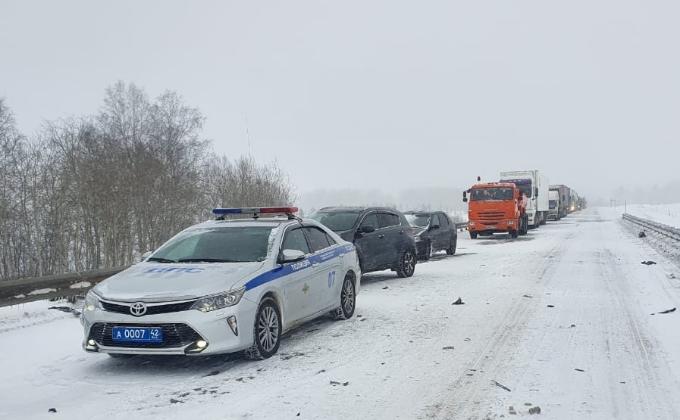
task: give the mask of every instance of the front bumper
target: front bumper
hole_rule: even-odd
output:
[[[139,317],[96,309],[92,311],[84,311],[81,320],[84,330],[83,348],[90,352],[129,354],[148,354],[203,355],[236,352],[250,347],[253,342],[253,328],[257,304],[244,298],[237,305],[219,310],[205,313],[194,310],[143,316]],[[114,342],[111,336],[112,326],[158,327],[163,329],[163,342],[159,344],[126,343]],[[228,323],[229,317],[235,317],[237,328],[235,333]],[[200,341],[204,341],[206,345],[202,349],[196,344]]]
[[[482,222],[472,221],[468,222],[468,231],[475,233],[482,234],[503,233],[512,232],[518,230],[519,226],[517,221],[513,220],[504,219],[496,222]]]

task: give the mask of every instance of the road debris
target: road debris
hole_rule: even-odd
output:
[[[536,407],[531,407],[528,412],[529,412],[530,415],[539,414],[541,413],[541,408],[538,406],[534,406]]]
[[[646,260],[648,261],[642,261],[641,264],[646,265],[653,265],[657,264],[656,262],[651,260]]]
[[[452,305],[462,305],[466,303],[464,302],[463,302],[461,297],[460,296],[457,300],[452,303]]]
[[[645,231],[640,231],[638,235],[639,238],[645,238],[647,236]]]
[[[334,386],[343,385],[341,386],[346,386],[350,383],[348,382],[350,381],[342,382],[331,380],[330,383],[330,385]]]
[[[49,408],[48,411],[50,413],[57,413],[57,412],[56,408]]]
[[[585,370],[578,368],[576,368],[573,370],[581,372],[585,372]]]
[[[441,349],[443,350],[454,350],[454,346],[446,346]]]
[[[657,313],[662,314],[666,314],[671,313],[676,311],[676,307],[673,307],[673,308],[659,312]]]
[[[499,387],[509,392],[511,392],[511,389],[500,383],[494,380],[492,380],[492,383],[498,387]]]

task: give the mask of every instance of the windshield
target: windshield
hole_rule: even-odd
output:
[[[413,227],[427,227],[429,223],[430,218],[430,214],[404,214],[409,224]]]
[[[340,232],[350,230],[355,224],[358,218],[361,213],[356,211],[339,211],[335,212],[318,212],[311,216],[311,219],[316,220],[335,232]]]
[[[249,226],[251,227],[225,227],[194,229],[181,234],[162,247],[150,257],[148,261],[161,262],[258,262],[262,261],[267,257],[270,234],[273,228],[269,227]]]
[[[502,182],[514,183],[521,193],[523,193],[529,198],[533,197],[532,187],[532,183],[531,179],[511,179],[509,180],[502,180]]]
[[[473,189],[470,194],[471,198],[470,197],[471,201],[486,201],[493,200],[504,201],[513,199],[513,188],[480,188],[478,189]]]

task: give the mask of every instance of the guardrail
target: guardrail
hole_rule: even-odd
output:
[[[22,278],[5,281],[0,282],[0,307],[5,306],[41,300],[45,300],[57,297],[66,297],[83,294],[92,287],[103,280],[125,269],[127,267],[119,267],[117,268],[84,272],[69,273],[33,278]]]
[[[625,220],[635,224],[667,237],[675,240],[680,241],[680,229],[650,220],[624,213],[622,217],[624,221]]]
[[[0,307],[59,297],[66,297],[85,294],[90,288],[107,278],[123,270],[128,267],[119,267],[117,268],[84,272],[69,273],[33,278],[21,278],[0,282]],[[459,230],[467,228],[467,222],[455,223],[455,228]]]

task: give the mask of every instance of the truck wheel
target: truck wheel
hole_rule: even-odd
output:
[[[478,233],[476,232],[470,232],[470,235],[471,239],[477,239],[478,235]]]

